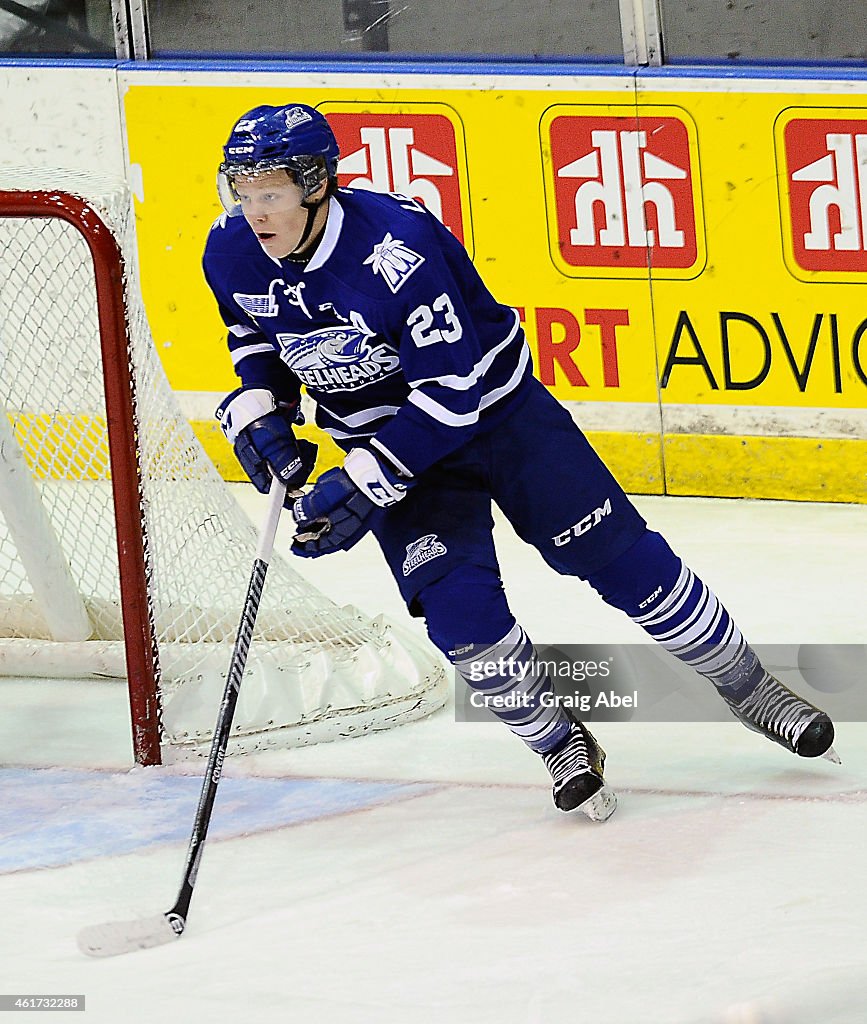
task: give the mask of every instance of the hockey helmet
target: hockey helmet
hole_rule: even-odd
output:
[[[259,106],[244,114],[234,125],[224,148],[224,159],[219,168],[218,189],[224,209],[235,214],[237,201],[232,179],[238,175],[250,175],[283,168],[290,172],[302,190],[302,202],[306,202],[325,180],[336,178],[339,151],[337,141],[327,120],[318,110],[304,104],[297,103],[283,106]]]

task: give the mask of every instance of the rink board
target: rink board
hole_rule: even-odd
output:
[[[233,118],[254,105],[297,99],[320,107],[332,120],[344,157],[340,184],[410,192],[432,206],[469,249],[495,295],[520,309],[538,376],[574,413],[629,490],[863,501],[867,426],[867,318],[856,285],[867,272],[867,243],[860,225],[839,242],[860,249],[834,249],[847,209],[846,155],[867,152],[867,97],[863,83],[730,78],[637,77],[633,74],[493,75],[247,71],[214,71],[138,71],[121,73],[130,161],[141,169],[142,193],[138,214],[145,298],[157,342],[174,385],[183,391],[220,393],[234,385],[228,356],[220,355],[223,331],[197,267],[204,238],[219,209],[211,177]],[[823,184],[836,190],[840,209],[826,201],[827,252],[804,248],[813,208],[813,245],[821,243],[820,203],[810,195]],[[182,168],[164,159],[182,120],[198,125]],[[864,187],[854,192],[867,226],[867,166]],[[814,157],[812,170],[797,165],[802,151]],[[178,197],[187,216],[178,221]],[[659,243],[649,248],[648,227]]]
[[[628,69],[610,65],[417,65],[359,65],[278,63],[111,65],[0,67],[14,106],[39,116],[0,123],[0,147],[22,161],[92,167],[127,174],[135,192],[143,296],[158,350],[189,417],[226,477],[238,479],[239,467],[213,424],[213,408],[235,382],[219,318],[199,268],[207,229],[220,211],[213,183],[222,144],[235,117],[253,105],[296,99],[317,105],[331,118],[343,152],[340,184],[402,190],[429,204],[465,244],[495,295],[520,309],[538,377],[566,404],[629,491],[639,492],[867,501],[867,315],[858,286],[867,274],[867,83],[843,72],[762,70]],[[308,428],[323,444],[321,469],[340,458],[333,445]]]

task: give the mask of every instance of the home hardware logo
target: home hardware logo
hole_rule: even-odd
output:
[[[426,207],[472,252],[465,150],[462,125],[455,111],[443,104],[403,104],[399,106],[374,102],[367,103],[325,103],[318,108],[326,114],[338,141],[341,157],[338,166],[338,180],[342,187],[398,193]]]
[[[705,261],[695,129],[685,112],[675,108],[648,108],[639,118],[626,106],[621,116],[611,116],[611,106],[602,113],[589,113],[595,108],[556,106],[545,112],[541,125],[552,257],[559,268],[570,276],[646,276],[649,267],[660,277],[693,277],[700,273]]]
[[[840,118],[838,110],[797,110],[790,107],[778,119],[777,136],[781,211],[787,263],[794,276],[807,280],[854,279],[849,276],[867,274],[867,117]]]

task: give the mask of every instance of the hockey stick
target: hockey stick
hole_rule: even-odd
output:
[[[77,941],[80,951],[91,957],[107,957],[164,944],[180,937],[185,929],[189,908],[219,784],[242,679],[286,490],[285,485],[275,477],[269,492],[267,514],[260,531],[255,559],[236,638],[189,845],[181,886],[175,903],[169,911],[150,918],[108,923],[86,927],[79,932]]]

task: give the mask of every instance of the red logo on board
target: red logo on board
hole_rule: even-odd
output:
[[[798,267],[808,271],[867,272],[867,120],[813,119],[791,119],[785,126],[783,133],[788,184],[793,256]]]
[[[694,175],[688,130],[684,122],[674,116],[586,116],[568,114],[553,117],[549,129],[559,249],[565,263],[577,267],[656,268],[686,270],[694,267],[699,259]]]
[[[425,205],[464,244],[465,230],[461,199],[461,165],[454,123],[444,114],[423,113],[386,114],[382,113],[333,111],[326,107],[325,111],[338,141],[341,157],[338,167],[338,180],[342,187],[364,188],[379,192],[397,192]]]

